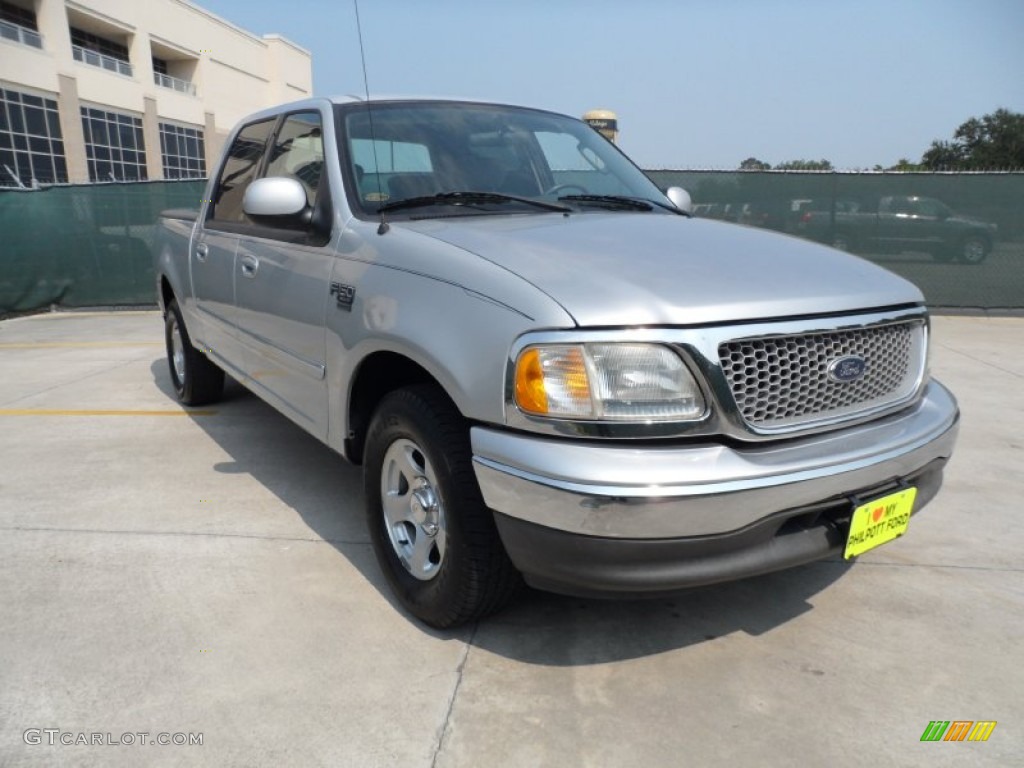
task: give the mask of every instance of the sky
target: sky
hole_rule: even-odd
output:
[[[751,155],[773,164],[796,159],[828,159],[841,170],[893,165],[902,158],[918,161],[933,139],[950,139],[960,123],[1002,107],[1024,113],[1024,0],[501,0],[359,0],[370,95],[453,96],[534,106],[577,116],[591,109],[611,109],[619,115],[620,147],[643,168],[732,169]],[[312,52],[315,96],[364,94],[354,0],[196,0],[199,5],[256,34],[279,33]]]

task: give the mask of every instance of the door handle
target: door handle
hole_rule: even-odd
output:
[[[207,244],[203,243],[198,243],[195,248],[195,253],[196,259],[200,262],[205,262],[207,258],[208,254],[208,248]]]
[[[255,277],[259,265],[259,261],[256,257],[249,255],[245,255],[240,258],[240,264],[242,275],[245,277],[251,278]]]

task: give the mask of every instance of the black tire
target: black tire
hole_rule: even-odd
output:
[[[988,241],[981,237],[969,236],[962,240],[957,248],[957,257],[960,262],[973,265],[981,264],[986,259],[991,247]]]
[[[492,512],[485,506],[472,468],[468,425],[448,398],[436,386],[418,385],[394,391],[383,399],[370,422],[364,456],[364,482],[367,522],[376,557],[395,595],[408,612],[434,628],[449,628],[492,614],[507,605],[519,591],[523,581],[506,554],[495,525]]]
[[[171,381],[178,399],[185,405],[196,406],[215,402],[221,398],[224,385],[224,372],[200,352],[193,347],[179,308],[176,301],[172,300],[168,305],[165,320],[165,341]]]
[[[842,232],[838,232],[833,236],[831,244],[833,248],[851,253],[855,252],[858,248],[858,244],[854,237],[848,233]]]

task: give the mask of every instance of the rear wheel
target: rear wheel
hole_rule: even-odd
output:
[[[177,302],[172,300],[168,306],[165,321],[165,338],[171,381],[178,399],[186,405],[194,406],[206,404],[220,399],[223,391],[224,379],[224,372],[214,364],[203,354],[193,347],[179,308]]]
[[[368,526],[377,559],[395,595],[408,611],[432,627],[448,628],[488,615],[505,606],[517,593],[522,581],[503,548],[490,510],[485,507],[472,467],[467,425],[448,398],[433,386],[418,385],[393,392],[384,398],[371,421],[365,450],[364,481]]]

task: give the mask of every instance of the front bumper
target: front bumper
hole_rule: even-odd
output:
[[[915,513],[939,490],[943,466],[953,452],[960,417],[953,395],[933,381],[917,405],[880,420],[826,434],[768,444],[737,446],[710,442],[667,447],[648,445],[634,447],[587,441],[545,438],[476,427],[471,432],[475,470],[486,504],[493,510],[506,550],[529,583],[551,590],[576,594],[655,593],[750,576],[818,559],[842,550],[853,499],[869,499],[908,482],[919,487]]]

